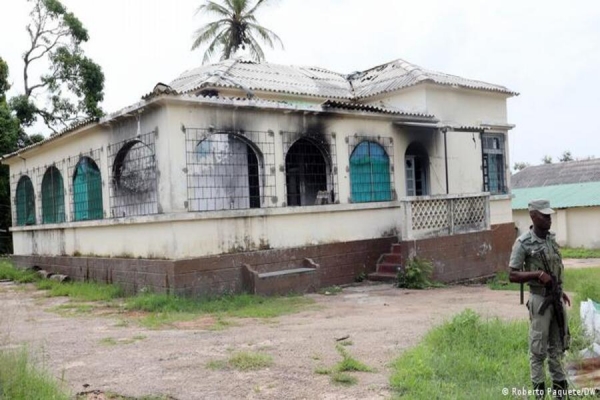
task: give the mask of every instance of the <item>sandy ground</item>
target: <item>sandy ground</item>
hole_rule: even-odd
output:
[[[148,330],[134,323],[124,324],[121,315],[96,316],[88,314],[74,317],[62,316],[50,309],[69,301],[64,298],[47,298],[40,292],[5,282],[0,284],[0,342],[12,347],[26,343],[34,354],[40,355],[44,363],[55,376],[64,380],[73,393],[96,390],[130,396],[167,395],[179,400],[200,399],[379,399],[389,398],[389,363],[405,350],[417,344],[429,329],[467,308],[473,309],[485,317],[499,317],[505,319],[522,319],[528,317],[525,307],[519,304],[518,292],[493,291],[484,286],[456,286],[440,289],[420,291],[398,289],[386,284],[369,284],[344,288],[342,293],[331,296],[312,294],[316,306],[306,311],[269,320],[227,319],[234,324],[219,332],[208,329],[214,321],[204,317],[175,329]],[[346,337],[353,343],[345,348],[357,359],[376,369],[375,373],[353,373],[359,380],[357,385],[346,387],[333,384],[328,376],[315,374],[316,367],[331,367],[341,359],[335,348],[337,338]],[[259,351],[273,356],[273,366],[259,371],[213,370],[205,365],[211,360],[225,360],[236,351]]]

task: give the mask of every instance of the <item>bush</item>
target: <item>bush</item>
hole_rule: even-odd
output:
[[[431,278],[434,268],[432,262],[416,257],[414,257],[408,261],[404,268],[399,270],[397,276],[397,285],[399,288],[418,289],[422,289],[430,287],[433,285]]]

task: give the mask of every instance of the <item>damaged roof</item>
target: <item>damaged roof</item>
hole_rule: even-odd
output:
[[[238,59],[232,59],[186,71],[168,85],[177,93],[187,93],[199,91],[204,88],[240,88],[250,91],[264,91],[294,95],[300,95],[343,100],[358,100],[406,88],[423,82],[502,93],[513,96],[519,94],[506,87],[429,70],[399,59],[362,72],[357,72],[347,75],[316,67],[290,66]]]

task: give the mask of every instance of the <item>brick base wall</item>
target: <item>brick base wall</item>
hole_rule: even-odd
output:
[[[189,296],[201,296],[243,292],[245,286],[243,265],[247,264],[257,271],[268,272],[296,268],[302,265],[305,258],[309,258],[318,265],[318,281],[321,287],[350,283],[359,275],[374,272],[377,260],[381,254],[389,251],[391,245],[398,240],[394,237],[368,240],[310,246],[287,249],[278,249],[241,253],[229,254],[185,260],[162,260],[77,257],[29,256],[12,256],[13,263],[19,268],[37,267],[55,273],[67,275],[72,279],[81,281],[88,280],[121,285],[128,293],[134,293],[145,287],[159,293],[172,293]],[[280,280],[282,286],[289,286],[291,283]]]
[[[501,270],[507,270],[511,250],[516,237],[516,231],[513,223],[492,225],[490,230],[486,231],[410,241],[399,242],[395,247],[400,247],[394,251],[402,254],[404,261],[411,256],[416,256],[432,261],[435,267],[433,279],[445,283],[453,282],[489,276]]]

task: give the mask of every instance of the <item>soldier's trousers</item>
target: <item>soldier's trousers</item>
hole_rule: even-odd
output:
[[[529,341],[529,349],[531,381],[535,383],[540,383],[545,382],[544,361],[548,357],[548,365],[551,378],[553,382],[563,381],[567,379],[562,362],[563,354],[562,346],[560,340],[559,328],[554,314],[554,310],[552,306],[548,307],[545,311],[543,315],[539,315],[539,309],[544,300],[542,295],[530,293],[529,300],[527,304],[529,311],[530,320]],[[563,314],[566,322],[567,321],[563,306]]]

